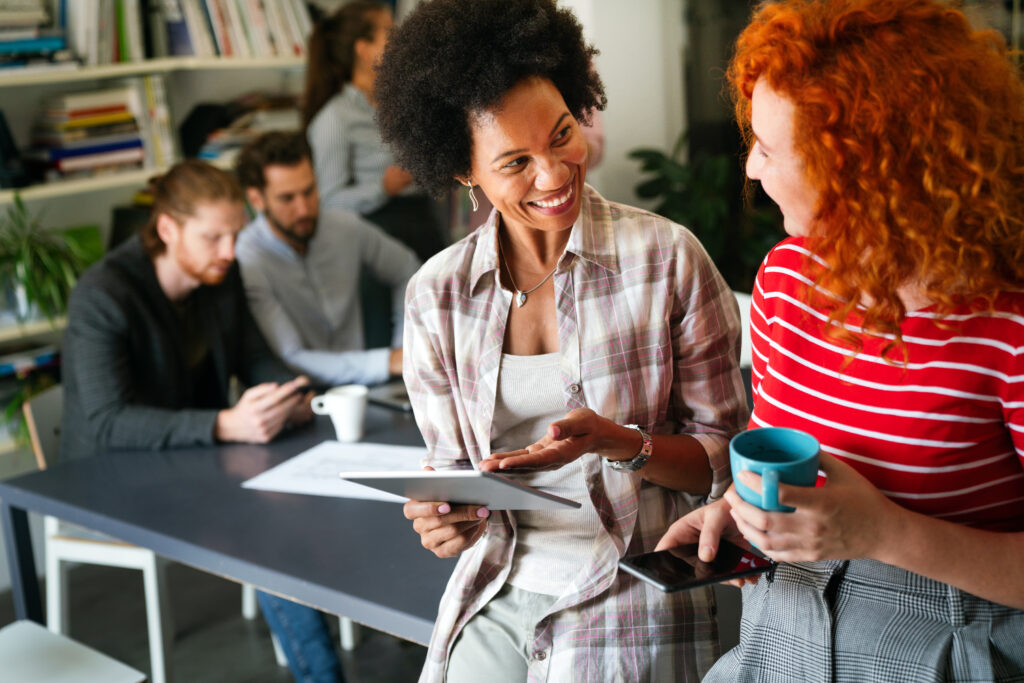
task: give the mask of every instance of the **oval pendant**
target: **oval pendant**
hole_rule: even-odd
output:
[[[525,303],[527,298],[527,294],[521,291],[517,291],[516,302],[518,307],[522,307]]]

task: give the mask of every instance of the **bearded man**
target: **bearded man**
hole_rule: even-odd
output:
[[[268,342],[293,371],[304,373],[320,384],[378,384],[402,373],[401,344],[405,286],[420,264],[411,250],[356,214],[338,209],[320,210],[316,179],[306,138],[300,133],[271,131],[250,142],[239,154],[235,169],[251,206],[259,212],[238,239],[238,258],[250,308]],[[359,292],[360,274],[364,269],[390,287],[393,316],[390,347],[365,349],[364,321]]]

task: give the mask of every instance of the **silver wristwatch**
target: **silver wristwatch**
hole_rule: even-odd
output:
[[[642,445],[640,450],[631,460],[616,461],[610,460],[609,463],[612,468],[621,471],[638,471],[646,465],[653,452],[652,440],[650,434],[638,425],[632,424],[625,427],[637,430],[641,436],[642,440]]]

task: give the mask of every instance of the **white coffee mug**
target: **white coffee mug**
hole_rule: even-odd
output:
[[[350,384],[331,388],[323,394],[314,397],[311,402],[311,408],[315,414],[330,416],[335,428],[338,440],[344,442],[358,442],[362,437],[368,390],[364,385]]]

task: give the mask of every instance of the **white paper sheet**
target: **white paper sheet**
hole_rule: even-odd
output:
[[[421,471],[421,460],[427,456],[427,450],[423,448],[397,446],[371,443],[343,443],[336,441],[326,441],[242,483],[245,488],[292,493],[367,499],[394,502],[405,502],[406,498],[338,478],[340,472],[381,471]]]

